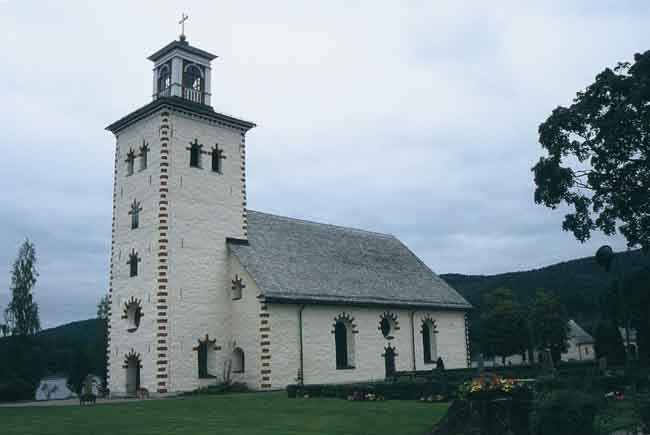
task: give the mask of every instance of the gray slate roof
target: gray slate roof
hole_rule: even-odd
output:
[[[592,336],[583,329],[573,320],[569,320],[568,324],[569,326],[569,337],[574,340],[578,344],[593,344],[594,340]]]
[[[350,304],[448,308],[466,310],[472,308],[469,303],[431,270],[403,244],[395,236],[283,217],[248,210],[248,244],[229,243],[229,249],[239,260],[255,281],[268,302]]]

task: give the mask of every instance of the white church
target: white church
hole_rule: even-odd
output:
[[[289,384],[339,383],[383,379],[395,371],[430,370],[440,357],[448,369],[469,366],[467,311],[472,307],[398,239],[390,235],[279,216],[248,209],[246,197],[246,134],[256,124],[216,112],[211,105],[211,63],[217,56],[192,46],[183,35],[148,57],[153,63],[153,101],[106,127],[116,137],[109,289],[111,308],[108,349],[108,384],[112,395],[133,395],[143,387],[153,394],[184,392],[219,382],[225,377],[256,390],[282,389]]]

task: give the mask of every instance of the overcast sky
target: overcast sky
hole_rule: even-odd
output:
[[[35,291],[44,327],[94,316],[96,303],[107,287],[110,238],[114,138],[103,127],[151,100],[151,64],[146,57],[178,36],[178,18],[182,10],[190,15],[185,31],[191,44],[221,56],[213,64],[213,104],[216,110],[259,123],[247,137],[248,205],[255,210],[396,234],[437,273],[489,274],[534,268],[590,254],[604,241],[624,250],[622,240],[597,237],[583,245],[561,230],[562,213],[534,205],[531,168],[543,152],[537,141],[537,127],[557,105],[565,105],[605,67],[631,59],[634,53],[650,49],[650,3],[646,1],[422,1],[222,2],[48,1],[0,0],[0,304],[3,311],[9,299],[9,270],[22,240],[28,236],[36,244],[41,275]]]

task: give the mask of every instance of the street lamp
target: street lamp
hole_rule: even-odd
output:
[[[628,374],[629,369],[630,325],[628,312],[628,308],[626,304],[623,288],[624,283],[623,274],[623,266],[621,263],[620,256],[616,256],[612,248],[608,245],[603,245],[597,251],[595,257],[597,263],[607,271],[610,272],[613,268],[616,278],[617,291],[619,299],[619,313],[623,319],[625,331],[625,373]]]

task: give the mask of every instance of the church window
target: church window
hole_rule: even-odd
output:
[[[438,357],[437,352],[437,340],[436,336],[437,332],[435,321],[428,317],[422,321],[422,329],[421,327],[422,339],[424,363],[431,363],[435,362]]]
[[[242,349],[237,346],[233,351],[232,365],[232,369],[233,373],[243,373],[245,370],[245,360],[244,353]]]
[[[138,264],[141,260],[138,256],[138,255],[133,249],[132,251],[129,255],[129,259],[127,263],[129,266],[129,275],[130,277],[134,277],[138,275]]]
[[[383,337],[389,340],[393,339],[395,333],[399,328],[397,319],[396,315],[388,311],[383,313],[380,317],[379,329],[382,333]]]
[[[214,369],[213,364],[215,360],[215,356],[214,353],[216,340],[210,340],[208,335],[206,334],[205,339],[198,339],[198,345],[192,349],[197,352],[198,377],[201,379],[208,378],[214,378],[215,376],[209,372]]]
[[[243,289],[247,286],[243,283],[243,279],[237,275],[235,275],[235,279],[232,280],[232,288],[231,286],[232,294],[232,299],[234,300],[238,300],[242,298],[242,293]]]
[[[202,150],[201,152],[202,145],[198,143],[196,138],[193,143],[191,142],[189,147],[190,155],[190,167],[201,168],[201,158]]]
[[[131,211],[130,209],[129,213],[131,216],[131,229],[135,229],[139,227],[139,213],[141,210],[140,203],[138,202],[134,199],[133,203],[131,205]]]
[[[227,158],[224,154],[222,149],[221,148],[220,150],[218,145],[214,145],[216,146],[212,149],[211,158],[212,156],[212,171],[214,172],[221,173],[222,171],[222,160]]]
[[[136,331],[139,327],[142,316],[142,308],[139,300],[131,296],[131,299],[125,303],[122,318],[127,321],[127,331],[132,332]]]
[[[344,313],[335,318],[333,334],[334,334],[335,346],[336,368],[339,369],[350,369],[354,368],[354,358],[355,354],[354,339],[354,335],[356,332],[353,322],[353,318]]]
[[[143,141],[143,143],[141,147],[140,148],[140,171],[144,170],[147,168],[148,160],[148,153],[150,149],[148,145],[148,144]]]
[[[133,150],[131,148],[127,154],[126,164],[127,162],[127,176],[133,175],[134,171],[135,154]]]
[[[160,67],[158,71],[158,77],[157,88],[158,96],[161,97],[170,96],[171,78],[171,72],[169,66],[167,64]]]

